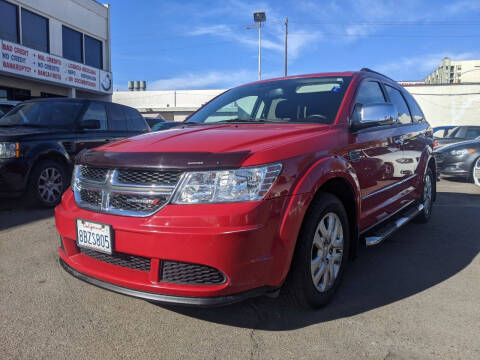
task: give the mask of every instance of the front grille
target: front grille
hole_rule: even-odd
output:
[[[121,253],[115,253],[111,255],[106,254],[102,253],[89,249],[80,248],[81,253],[85,255],[100,261],[115,265],[132,269],[137,270],[148,272],[150,271],[150,259],[142,257]]]
[[[220,271],[211,267],[202,265],[170,261],[163,261],[162,264],[161,277],[160,281],[172,283],[198,285],[217,285],[225,282],[225,277]]]
[[[98,190],[84,189],[81,189],[79,193],[80,193],[80,197],[82,201],[83,202],[91,206],[101,206],[101,197],[102,199],[101,192]]]
[[[80,170],[81,174],[82,177],[87,180],[99,182],[105,182],[107,176],[108,170],[108,169],[89,167],[91,166],[81,166]]]
[[[140,170],[127,170],[119,169],[117,181],[123,184],[148,185],[175,185],[177,182],[181,172],[177,171],[162,171]]]
[[[73,187],[75,199],[78,206],[91,210],[118,215],[142,217],[151,215],[159,210],[169,202],[181,175],[180,171],[113,169],[98,168],[82,165],[75,168]]]
[[[125,194],[119,194],[115,193],[111,195],[110,206],[115,209],[122,210],[138,212],[152,212],[158,209],[164,205],[168,200],[169,196],[157,196],[141,195],[133,193]]]

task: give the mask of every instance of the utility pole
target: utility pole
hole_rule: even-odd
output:
[[[285,22],[285,41],[284,60],[284,75],[286,78],[287,74],[287,54],[288,44],[287,46],[288,40],[288,17],[286,17]]]

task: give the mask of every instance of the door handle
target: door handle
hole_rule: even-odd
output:
[[[404,144],[404,139],[402,138],[395,138],[394,141],[395,144],[402,145]]]

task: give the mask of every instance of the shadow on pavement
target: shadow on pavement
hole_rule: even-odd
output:
[[[45,209],[31,206],[25,198],[0,198],[0,231],[47,218],[54,215],[53,209]]]
[[[281,296],[275,300],[263,297],[224,307],[208,309],[182,308],[169,306],[168,309],[188,316],[216,323],[246,328],[279,331],[301,328],[314,324],[363,313],[389,304],[419,293],[448,279],[469,265],[480,251],[478,214],[480,213],[480,195],[468,195],[452,193],[438,193],[439,206],[435,206],[431,221],[427,224],[410,223],[385,242],[375,247],[361,250],[357,260],[350,263],[337,295],[327,307],[316,311],[300,309]]]

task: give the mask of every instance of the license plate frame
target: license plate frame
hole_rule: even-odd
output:
[[[114,240],[114,232],[111,225],[108,224],[95,222],[90,220],[80,219],[76,219],[76,241],[77,247],[92,250],[106,254],[111,255],[113,254]],[[84,232],[81,237],[78,230],[87,231],[87,241],[83,241]],[[90,224],[90,229],[96,230],[93,232],[85,228],[86,224]],[[109,241],[109,247],[102,245]],[[102,236],[108,236],[108,239],[100,237]],[[100,233],[100,229],[97,227],[101,227],[102,234]],[[99,234],[99,238],[96,237],[96,234]],[[90,242],[94,240],[94,243]]]

